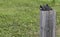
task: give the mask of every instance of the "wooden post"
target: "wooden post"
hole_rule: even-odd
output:
[[[56,12],[53,10],[49,10],[51,11],[40,11],[40,29],[41,37],[55,37],[55,33],[56,21]]]

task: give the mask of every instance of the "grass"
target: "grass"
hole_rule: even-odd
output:
[[[38,37],[39,35],[39,8],[38,10],[39,6],[38,4],[39,2],[39,1],[34,0],[36,1],[32,0],[0,0],[0,37]],[[38,3],[37,3],[37,2],[38,2]]]
[[[39,22],[40,24],[39,20],[40,22],[39,18],[40,20],[39,16],[40,17],[39,13],[40,15],[39,11],[40,13],[39,7],[41,3],[40,0],[0,0],[0,37],[39,37],[40,36],[39,31],[40,33],[40,25]],[[59,12],[59,7],[55,6],[56,7],[52,7],[57,10],[57,26],[58,26],[59,26],[60,22],[59,24],[60,20],[59,22],[60,18],[59,16],[60,12],[59,14],[60,10]],[[57,34],[60,34],[59,29],[57,30]],[[57,35],[58,37],[60,36],[58,35]],[[43,3],[45,3],[44,1]],[[59,27],[56,27],[58,28],[59,28]]]

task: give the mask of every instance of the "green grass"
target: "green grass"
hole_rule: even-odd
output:
[[[40,6],[40,4],[42,4],[42,3],[46,3],[46,2],[40,2],[40,0],[0,0],[0,37],[39,37],[40,36],[40,24],[39,24],[40,22],[39,22],[40,21],[40,15],[39,14],[40,14],[39,6]],[[56,9],[57,10],[57,26],[59,26],[60,23],[59,23],[60,21],[59,20],[60,20],[59,14],[60,15],[60,10],[59,7],[55,6],[54,9]],[[58,32],[57,32],[57,34],[60,32],[58,31],[59,29],[57,30]],[[59,35],[57,35],[59,37]],[[58,28],[59,28],[59,27]]]
[[[38,37],[39,35],[39,1],[34,0],[36,1],[32,0],[0,0],[0,37]]]

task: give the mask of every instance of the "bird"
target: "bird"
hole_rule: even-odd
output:
[[[46,10],[52,10],[52,8],[47,4],[44,6]]]
[[[40,5],[40,10],[44,10],[43,11],[45,10],[44,6]]]
[[[42,6],[41,4],[40,6],[40,10],[47,11],[52,10],[52,8],[47,4]]]

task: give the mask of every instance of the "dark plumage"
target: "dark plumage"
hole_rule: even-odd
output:
[[[42,6],[40,4],[40,10],[47,11],[52,10],[52,8],[47,4]]]
[[[40,10],[45,10],[44,6],[40,5]]]
[[[46,3],[46,8],[50,10],[52,10],[52,8],[47,4]]]

